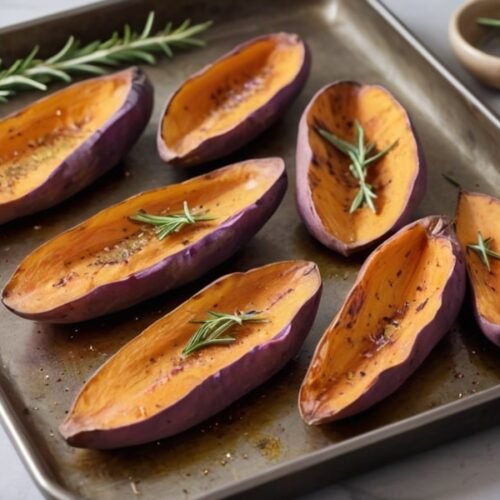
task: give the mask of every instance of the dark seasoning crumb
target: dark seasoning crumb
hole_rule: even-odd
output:
[[[97,268],[93,275],[102,267],[123,264],[127,264],[132,256],[142,251],[156,236],[154,228],[151,225],[141,224],[138,230],[133,233],[123,237],[111,246],[106,246],[101,250],[91,255],[92,261],[86,265],[90,268]],[[52,284],[54,288],[64,287],[75,278],[80,276],[76,272],[70,271],[69,273],[61,277]],[[158,212],[159,214],[163,214],[171,212],[170,206]],[[188,239],[184,239],[181,244],[187,247],[192,241]],[[65,267],[69,269],[73,264],[70,260],[63,263]],[[79,260],[82,261],[89,257],[85,255],[80,255]],[[125,226],[123,232],[129,231]],[[86,277],[89,273],[85,272]]]
[[[26,147],[21,150],[13,150],[0,157],[0,193],[14,195],[16,191],[16,186],[27,177],[34,173],[45,163],[60,155],[62,151],[71,151],[92,131],[85,129],[85,125],[93,119],[89,114],[79,121],[69,125],[54,127],[45,135],[29,140]],[[21,132],[10,129],[10,136],[6,140],[21,136]],[[56,115],[61,117],[61,110],[56,110]]]
[[[271,75],[273,69],[270,64],[262,69],[256,74],[245,72],[238,78],[229,79],[221,86],[217,88],[210,94],[210,98],[213,102],[216,108],[217,112],[231,112],[241,104],[260,92],[264,88],[269,75]]]
[[[114,265],[122,263],[127,263],[132,256],[142,251],[155,236],[153,228],[145,226],[141,226],[141,229],[121,239],[111,247],[106,246],[100,251],[94,254],[94,260],[88,265],[91,266],[101,267],[108,265]]]
[[[405,301],[402,306],[396,308],[396,305],[392,306],[392,309],[395,309],[392,315],[383,317],[375,333],[368,336],[365,340],[371,343],[369,348],[362,352],[362,356],[366,358],[370,358],[387,345],[394,343],[396,339],[394,335],[400,325],[402,320],[408,312],[410,305],[408,301]]]

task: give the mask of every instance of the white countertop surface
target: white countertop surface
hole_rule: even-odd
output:
[[[499,426],[452,443],[352,478],[308,496],[309,500],[324,500],[334,498],[340,500],[402,500],[436,499],[449,500],[500,500],[500,430]],[[485,89],[465,73],[453,57],[447,39],[447,25],[450,14],[462,0],[384,0],[402,21],[455,73],[472,88],[474,92],[500,113],[500,93]],[[0,427],[0,466],[2,480],[0,500],[37,500],[42,498],[24,468],[5,434]],[[89,0],[0,0],[0,27],[31,19],[77,6],[93,3]]]

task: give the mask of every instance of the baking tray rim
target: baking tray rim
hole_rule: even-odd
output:
[[[500,398],[500,384],[466,397],[417,414],[348,439],[340,443],[334,443],[322,449],[311,452],[306,456],[298,457],[237,482],[212,490],[209,495],[213,498],[235,495],[264,483],[268,480],[290,475],[299,470],[326,462],[336,457],[414,430],[488,404]],[[0,376],[0,423],[36,486],[44,497],[60,500],[68,500],[79,498],[76,494],[66,489],[56,478],[54,473],[40,455],[39,449],[32,443],[27,427],[18,416],[3,386],[5,382]],[[500,132],[500,118],[455,75],[412,32],[381,0],[363,0],[388,24],[443,78],[495,128]],[[0,28],[0,36],[48,22],[61,19],[78,14],[84,14],[100,10],[101,8],[119,4],[123,0],[98,0],[90,4],[40,17],[35,19]]]

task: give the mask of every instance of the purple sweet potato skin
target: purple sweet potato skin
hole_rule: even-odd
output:
[[[472,268],[466,265],[468,278],[469,287],[471,291],[471,296],[474,314],[477,322],[482,332],[491,342],[500,347],[500,324],[494,323],[486,318],[480,311],[479,304],[479,300],[473,278],[474,274]],[[486,198],[491,206],[497,206],[500,204],[500,200],[492,196],[483,193],[461,190],[458,201],[456,219],[458,223],[462,196],[474,196]],[[464,253],[468,249],[463,245]],[[457,232],[460,233],[457,228]]]
[[[473,297],[473,306],[474,314],[483,334],[492,342],[496,345],[500,347],[500,324],[493,323],[486,318],[479,312],[478,305],[475,295],[474,288],[471,282],[471,286]]]
[[[128,95],[122,106],[101,129],[96,131],[79,147],[70,154],[50,175],[42,184],[22,197],[0,205],[0,223],[4,223],[51,207],[70,197],[116,166],[138,139],[150,119],[153,107],[153,88],[147,76],[137,66],[126,70],[133,72],[131,87]]]
[[[411,353],[403,363],[383,371],[368,390],[350,405],[328,418],[328,422],[336,421],[362,412],[389,396],[398,389],[423,362],[438,343],[449,331],[458,315],[465,297],[466,283],[466,274],[465,263],[461,249],[450,222],[445,216],[430,216],[413,222],[400,230],[404,231],[415,224],[424,224],[435,238],[448,238],[452,246],[452,250],[456,260],[453,270],[443,291],[441,305],[433,320],[420,332],[415,340]],[[370,256],[360,270],[359,277],[363,274],[370,261]],[[311,424],[320,424],[324,421],[312,421]],[[396,233],[391,239],[397,237]]]
[[[134,424],[110,430],[93,430],[74,433],[62,426],[60,430],[64,438],[71,446],[98,449],[109,449],[136,445],[168,437],[182,432],[198,424],[216,414],[253,389],[262,384],[285,366],[298,352],[311,328],[317,312],[321,295],[321,285],[315,294],[304,303],[287,326],[268,342],[258,345],[235,362],[219,371],[213,376],[205,380],[182,399],[152,417]]]
[[[251,239],[273,214],[281,202],[287,187],[286,171],[283,164],[283,172],[270,189],[255,203],[226,221],[212,233],[193,244],[185,247],[182,251],[170,256],[156,264],[124,279],[101,286],[78,299],[51,310],[33,314],[27,314],[17,311],[13,311],[18,315],[30,320],[52,323],[75,323],[118,311],[195,280],[230,257]]]
[[[307,122],[307,117],[313,104],[320,95],[332,87],[344,82],[333,82],[320,89],[312,98],[302,115],[299,124],[296,154],[296,202],[299,213],[310,234],[327,247],[345,256],[366,250],[374,247],[409,222],[412,214],[424,197],[427,184],[427,168],[421,144],[411,120],[407,113],[407,126],[415,139],[417,146],[417,154],[415,160],[417,167],[417,172],[404,209],[393,226],[378,238],[370,241],[349,243],[343,242],[327,231],[315,209],[312,199],[311,189],[308,179],[309,167],[313,158],[313,152],[310,146],[308,138],[309,128]],[[389,93],[385,88],[379,86],[383,91]],[[349,82],[355,85],[362,86],[356,82]]]
[[[304,58],[301,66],[295,78],[278,92],[272,99],[250,114],[234,128],[222,134],[207,139],[194,149],[185,155],[179,156],[167,146],[162,136],[163,118],[160,122],[157,134],[157,146],[159,154],[162,160],[174,166],[188,167],[211,161],[228,155],[250,142],[266,130],[284,114],[292,102],[302,89],[306,82],[310,71],[311,61],[310,50],[303,40],[304,50]],[[231,51],[193,75],[181,85],[201,76],[211,67],[224,59],[232,57],[249,45],[274,35],[265,35],[253,39],[239,45]],[[182,85],[169,99],[162,114],[164,118],[169,111],[170,104],[182,87]]]

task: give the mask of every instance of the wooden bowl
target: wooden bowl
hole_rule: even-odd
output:
[[[478,79],[487,85],[500,89],[500,57],[487,52],[485,48],[487,41],[492,41],[496,31],[500,40],[500,28],[493,28],[480,25],[477,21],[480,17],[496,18],[500,20],[500,0],[473,0],[467,2],[457,9],[450,20],[449,29],[449,38],[455,55],[466,69]]]

